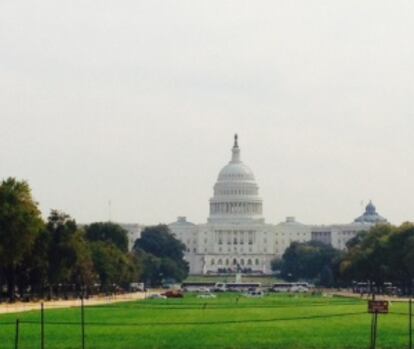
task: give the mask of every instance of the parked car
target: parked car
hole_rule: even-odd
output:
[[[165,295],[157,294],[150,294],[148,297],[148,299],[166,299],[167,297]]]
[[[309,289],[306,287],[299,285],[297,286],[293,286],[290,288],[290,292],[300,293],[304,293],[309,292]]]
[[[214,294],[210,292],[204,292],[206,293],[202,293],[197,296],[197,298],[206,299],[212,298],[216,298],[217,296]]]
[[[183,294],[181,290],[169,290],[161,294],[162,295],[168,298],[183,298]]]
[[[141,292],[145,291],[145,287],[144,283],[140,282],[132,282],[131,284],[130,282],[129,288],[131,292]]]
[[[264,296],[264,295],[263,291],[259,290],[249,290],[246,294],[245,292],[245,296],[250,297],[260,298]]]

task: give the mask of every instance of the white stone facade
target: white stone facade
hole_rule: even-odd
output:
[[[273,258],[282,256],[287,247],[294,241],[304,242],[312,240],[318,240],[330,244],[336,248],[343,249],[347,241],[356,235],[357,231],[368,230],[373,224],[386,221],[376,213],[375,208],[371,203],[367,206],[367,211],[352,224],[342,225],[320,226],[305,225],[297,222],[293,217],[288,217],[286,221],[276,225],[266,224],[262,214],[262,200],[259,195],[259,188],[256,182],[252,170],[241,161],[238,140],[236,134],[231,160],[220,172],[214,188],[214,194],[210,201],[210,213],[206,224],[197,225],[187,221],[185,217],[178,217],[177,221],[169,225],[173,234],[185,244],[187,249],[185,257],[190,264],[190,274],[210,274],[241,271],[252,274],[271,274],[270,262]]]

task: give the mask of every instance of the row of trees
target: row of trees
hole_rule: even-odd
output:
[[[171,278],[179,281],[187,276],[188,266],[184,259],[185,246],[170,233],[167,226],[161,225],[147,228],[143,232],[141,238],[136,240],[132,252],[128,250],[128,234],[121,226],[109,222],[103,223],[95,223],[82,227],[78,226],[75,220],[63,212],[52,210],[46,222],[43,221],[38,205],[33,199],[27,182],[10,178],[0,183],[0,295],[5,288],[9,300],[14,300],[17,294],[48,296],[76,294],[83,292],[111,291],[127,288],[131,282],[144,281],[151,284],[159,284],[164,278]]]
[[[414,225],[410,223],[405,223],[398,227],[387,224],[377,225],[366,231],[360,232],[352,239],[348,241],[346,251],[340,251],[320,242],[314,241],[301,243],[293,242],[286,250],[282,258],[273,260],[272,265],[272,270],[280,272],[281,277],[287,280],[297,280],[302,279],[312,281],[322,286],[348,286],[355,282],[365,282],[370,283],[378,289],[384,288],[384,284],[390,282],[397,286],[405,293],[412,293],[414,284]]]
[[[347,247],[347,252],[343,257],[340,264],[340,274],[342,279],[346,282],[353,280],[362,281],[367,281],[378,288],[382,288],[386,282],[391,282],[399,287],[403,292],[412,294],[413,289],[414,269],[414,225],[410,223],[405,223],[398,227],[390,225],[378,225],[374,227],[368,232],[362,232],[348,242]]]

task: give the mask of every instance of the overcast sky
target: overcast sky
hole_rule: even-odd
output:
[[[112,202],[111,219],[119,222],[170,223],[180,214],[197,223],[206,222],[209,201],[219,170],[229,161],[234,132],[238,132],[242,159],[254,171],[264,202],[264,214],[267,222],[276,223],[291,215],[305,223],[347,223],[362,213],[361,203],[372,199],[380,213],[395,224],[414,219],[414,0],[361,0],[181,1],[0,0],[0,179],[12,176],[28,181],[45,217],[52,208],[64,210],[82,223],[109,219],[108,200]]]

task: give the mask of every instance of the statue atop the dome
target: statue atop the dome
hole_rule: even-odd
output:
[[[238,137],[237,132],[234,137],[234,147],[237,148],[238,148]]]

